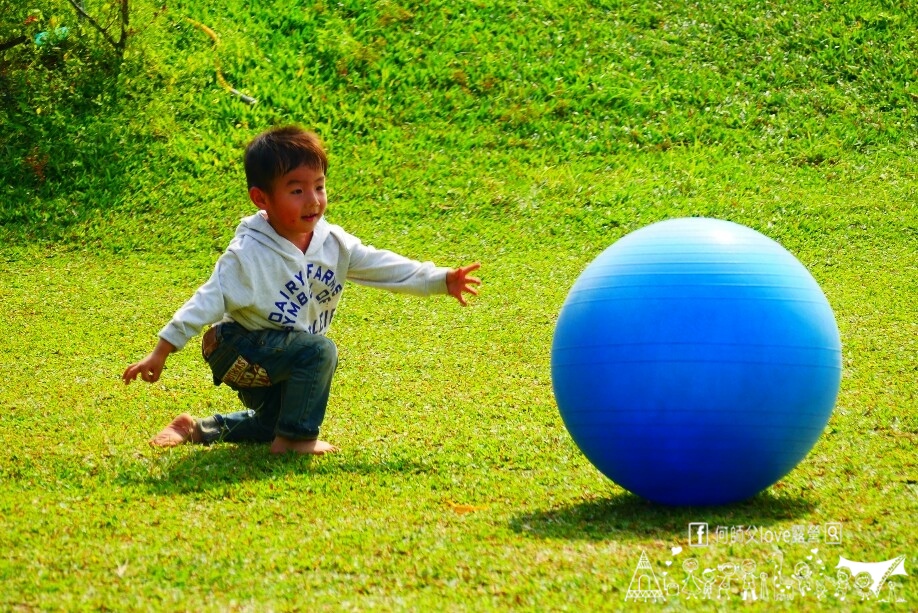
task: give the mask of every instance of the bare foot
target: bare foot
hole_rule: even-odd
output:
[[[276,436],[270,447],[270,452],[274,454],[279,454],[291,451],[301,454],[322,455],[337,452],[338,448],[324,441],[318,440],[302,441],[298,441],[279,436]]]
[[[200,442],[200,433],[197,428],[194,418],[185,412],[177,417],[154,437],[150,442],[150,446],[161,447],[174,447],[189,442]]]

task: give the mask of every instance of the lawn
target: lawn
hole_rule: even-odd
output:
[[[37,1],[40,11],[0,0],[15,22],[0,29],[0,41],[67,24],[71,33],[53,49],[24,44],[0,51],[0,141],[4,197],[0,205],[0,325],[6,332],[0,366],[0,610],[730,610],[915,610],[918,501],[918,168],[917,11],[906,3],[884,2],[576,2],[224,2],[180,1],[164,10],[145,0],[131,3],[133,32],[119,64],[66,2]],[[833,307],[843,343],[843,380],[835,411],[813,451],[793,472],[751,500],[721,507],[675,508],[648,503],[616,486],[588,463],[567,434],[553,398],[549,362],[554,323],[568,291],[584,268],[614,240],[657,220],[703,215],[742,223],[780,242],[812,272]],[[259,130],[289,121],[317,130],[330,150],[328,219],[374,245],[448,266],[481,260],[482,292],[467,309],[444,297],[425,300],[349,285],[330,333],[341,353],[323,436],[343,450],[323,458],[271,457],[263,446],[224,444],[155,450],[146,441],[180,411],[204,416],[239,406],[231,390],[214,386],[194,344],[172,357],[160,383],[122,385],[120,372],[152,348],[158,330],[208,276],[240,218],[253,210],[244,189],[240,150]],[[891,576],[878,596],[837,581],[839,559],[878,563],[902,556],[907,576]],[[633,603],[632,578],[644,554],[666,602]],[[746,561],[755,565],[758,603],[742,602]],[[680,588],[714,568],[711,596]],[[689,524],[708,524],[709,545],[691,547]],[[226,82],[257,104],[226,91],[216,78],[215,53]],[[86,2],[88,13],[105,12],[102,3]]]

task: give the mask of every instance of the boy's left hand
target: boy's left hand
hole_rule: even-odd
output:
[[[477,262],[472,264],[454,269],[448,272],[446,278],[446,282],[449,295],[457,299],[462,306],[466,306],[467,302],[463,294],[467,293],[478,296],[478,291],[473,287],[482,284],[479,278],[469,276],[470,273],[480,268],[481,264]]]

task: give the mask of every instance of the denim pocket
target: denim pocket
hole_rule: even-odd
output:
[[[240,350],[251,345],[251,340],[247,338],[247,332],[243,328],[237,332],[238,324],[222,324],[217,327],[212,335],[210,329],[202,341],[202,352],[213,373],[213,380],[215,385],[225,383],[233,389],[263,387],[267,387],[272,384],[270,378],[264,368],[246,358]]]
[[[236,359],[220,380],[235,389],[248,388],[267,387],[271,386],[271,381],[266,370],[258,364],[251,363],[239,354]]]

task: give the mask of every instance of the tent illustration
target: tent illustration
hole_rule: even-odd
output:
[[[836,568],[847,568],[853,577],[861,573],[866,573],[870,575],[872,580],[871,589],[875,595],[879,593],[887,579],[893,575],[907,576],[904,566],[905,556],[899,556],[893,559],[881,562],[869,563],[857,562],[841,557]]]
[[[642,550],[641,555],[625,597],[625,601],[634,600],[664,602],[665,598],[644,550]]]

